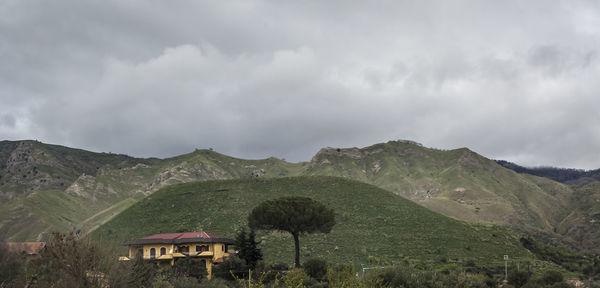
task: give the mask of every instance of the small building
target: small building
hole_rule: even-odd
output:
[[[4,242],[0,244],[0,245],[4,247],[7,251],[11,253],[22,254],[26,255],[29,257],[35,257],[39,255],[45,246],[46,242]]]
[[[585,287],[585,283],[579,280],[575,279],[568,279],[570,280],[566,280],[566,283],[574,287]]]
[[[206,264],[207,276],[210,280],[212,273],[212,269],[215,264],[222,263],[224,259],[229,256],[228,245],[234,244],[234,240],[220,237],[203,232],[186,232],[184,233],[168,233],[151,235],[143,238],[135,239],[123,242],[122,244],[129,246],[129,253],[127,257],[120,257],[119,260],[124,261],[134,260],[139,254],[144,259],[155,262],[161,266],[173,266],[177,258],[192,257],[198,261]]]

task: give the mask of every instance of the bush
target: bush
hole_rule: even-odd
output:
[[[145,261],[139,253],[131,265],[129,275],[128,286],[133,287],[149,287],[152,283],[157,273],[157,265],[149,262]]]
[[[528,272],[522,271],[519,271],[509,274],[508,279],[508,283],[512,285],[517,288],[519,288],[523,286],[529,281],[530,275]]]
[[[192,277],[179,277],[172,279],[170,282],[174,287],[179,288],[196,288],[200,286],[200,285],[197,279]]]
[[[299,268],[295,268],[293,269],[288,271],[288,272],[281,280],[283,287],[305,287],[308,282],[309,282],[311,278],[306,273],[303,269]]]
[[[303,267],[306,273],[311,277],[318,280],[323,280],[325,277],[327,273],[327,263],[324,259],[314,258],[310,258],[304,262]]]
[[[100,287],[104,286],[113,287],[123,287],[127,278],[126,272],[128,272],[124,263],[116,263],[115,259],[95,245],[86,240],[80,240],[73,233],[67,234],[53,233],[47,242],[38,259],[35,259],[30,262],[30,270],[26,273],[37,276],[36,286],[41,287]]]
[[[197,279],[201,279],[207,275],[206,265],[205,260],[201,260],[201,261],[193,259],[190,257],[184,257],[186,258],[177,259],[173,267],[172,268],[171,272],[175,278],[182,277],[191,277]]]
[[[25,264],[26,262],[25,255],[22,255],[14,253],[10,253],[4,245],[0,245],[0,283],[2,283],[3,287],[21,287],[25,286]]]
[[[222,263],[214,266],[213,269],[213,276],[227,280],[234,280],[237,278],[245,278],[248,272],[248,266],[239,257],[235,256],[231,256],[226,260]]]
[[[406,287],[457,288],[482,288],[489,287],[484,276],[480,275],[473,275],[457,270],[448,270],[446,274],[442,273],[437,273],[433,271],[420,271],[410,267],[394,267],[377,272],[376,277],[380,280],[381,286],[388,287]]]
[[[369,277],[361,280],[359,277],[356,277],[356,272],[351,265],[337,265],[328,270],[327,281],[330,287],[356,288],[369,287],[387,287],[382,285],[380,279],[373,277]]]
[[[204,288],[226,288],[230,287],[230,283],[223,279],[217,278],[213,278],[209,280],[205,278],[203,279],[202,279],[197,287]]]
[[[270,270],[275,271],[285,271],[289,270],[289,266],[287,264],[283,263],[279,262],[281,263],[274,263],[269,265]]]
[[[559,271],[551,270],[550,271],[546,271],[543,276],[542,279],[545,284],[552,284],[562,282],[564,281],[564,277],[563,276]]]

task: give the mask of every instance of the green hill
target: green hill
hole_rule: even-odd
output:
[[[400,141],[392,141],[360,149],[356,148],[337,149],[324,147],[311,161],[307,171],[307,175],[324,175],[345,177],[375,185],[405,197],[442,214],[471,222],[507,224],[527,231],[540,230],[550,233],[569,212],[568,205],[563,196],[567,197],[573,193],[568,186],[546,179],[534,179],[528,175],[523,175],[502,167],[495,162],[465,148],[447,151],[423,147],[412,142]]]
[[[274,158],[259,160],[246,160],[233,158],[208,150],[202,150],[168,159],[143,159],[109,153],[98,153],[32,141],[0,141],[0,241],[30,241],[43,239],[46,232],[54,230],[63,231],[73,230],[87,233],[139,200],[166,185],[203,180],[260,177],[278,177],[298,174],[307,164],[293,164]]]
[[[125,200],[134,194],[124,185],[114,186],[106,185],[100,181],[94,181],[95,190],[79,189],[74,183],[98,178],[103,179],[107,171],[116,171],[137,165],[147,165],[156,161],[152,159],[138,159],[127,156],[107,153],[97,153],[54,145],[45,144],[35,141],[1,141],[0,146],[0,239],[11,241],[33,240],[40,239],[44,232],[50,230],[76,230],[78,225],[97,212],[119,203],[113,210],[115,214],[122,209]]]
[[[531,258],[530,253],[521,246],[515,233],[503,228],[470,224],[438,214],[385,190],[363,183],[335,177],[288,177],[275,179],[246,179],[198,182],[165,187],[127,209],[90,234],[91,238],[108,246],[114,246],[123,241],[156,233],[171,232],[178,230],[205,231],[225,237],[234,237],[236,229],[246,225],[247,216],[253,207],[266,200],[289,195],[308,196],[327,205],[335,210],[337,223],[330,234],[316,234],[301,237],[301,257],[317,256],[326,258],[330,261],[362,263],[374,262],[385,264],[406,260],[420,262],[461,262],[472,260],[479,265],[500,265],[504,254],[523,259]],[[285,233],[259,231],[258,235],[266,260],[291,263],[293,259],[293,242],[291,237]]]

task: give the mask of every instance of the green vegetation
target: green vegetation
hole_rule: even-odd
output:
[[[28,263],[26,271],[28,287],[124,287],[127,281],[129,267],[124,263],[117,263],[112,259],[99,247],[85,240],[78,240],[74,234],[68,234],[52,233],[49,238],[44,249],[41,252],[40,257],[32,260]]]
[[[191,153],[167,159],[139,159],[111,153],[97,153],[31,141],[0,141],[0,207],[0,239],[6,241],[32,241],[45,239],[49,231],[75,231],[85,235],[140,200],[161,188],[173,184],[225,179],[272,178],[304,175],[337,176],[372,184],[407,198],[438,213],[473,223],[504,225],[532,234],[537,238],[569,245],[587,254],[600,253],[600,182],[588,177],[572,186],[532,175],[516,173],[465,148],[446,151],[427,148],[408,141],[392,141],[363,148],[324,148],[308,163],[290,163],[274,158],[255,160],[238,159],[207,150],[197,150]]]
[[[249,226],[255,229],[272,230],[290,233],[294,239],[295,249],[295,258],[294,262],[296,267],[300,267],[300,255],[299,236],[303,234],[314,233],[318,232],[323,233],[329,233],[335,224],[335,212],[330,208],[322,204],[307,197],[293,196],[287,196],[263,202],[253,209],[248,217]]]
[[[570,251],[564,248],[552,247],[536,241],[530,237],[525,237],[520,239],[520,240],[524,247],[530,251],[540,259],[552,262],[563,267],[565,269],[572,272],[580,272],[584,266],[593,264],[592,259],[586,258],[582,255],[573,251]]]
[[[235,239],[235,243],[237,254],[240,259],[244,260],[247,266],[253,269],[255,268],[258,261],[262,259],[262,253],[259,248],[255,238],[257,236],[252,228],[247,236],[246,231],[243,226],[236,235]]]
[[[318,280],[323,280],[325,277],[327,273],[327,261],[323,259],[317,258],[310,258],[304,262],[302,266],[305,271],[310,277],[315,279]]]
[[[532,258],[531,254],[519,244],[519,236],[505,228],[469,224],[440,215],[382,189],[367,184],[334,177],[294,177],[270,179],[244,179],[221,181],[211,181],[173,185],[162,189],[124,211],[89,235],[104,246],[117,246],[119,241],[146,236],[157,233],[172,232],[175,227],[183,226],[189,231],[207,231],[219,236],[233,238],[233,232],[247,225],[246,219],[252,208],[265,201],[286,196],[306,196],[323,203],[335,211],[337,223],[329,234],[311,234],[304,237],[301,255],[305,257],[321,257],[335,263],[344,263],[388,265],[407,261],[416,265],[434,265],[450,267],[460,266],[472,260],[477,266],[502,265],[501,258],[504,254],[525,259]],[[293,263],[294,248],[289,234],[276,232],[262,232],[257,234],[266,261]],[[119,253],[126,253],[122,246]]]
[[[189,258],[179,259],[173,267],[160,268],[155,264],[138,257],[134,261],[118,262],[101,247],[84,239],[79,241],[72,233],[67,235],[55,233],[50,237],[46,247],[39,257],[28,261],[24,255],[11,254],[0,248],[1,271],[0,282],[1,287],[190,287],[264,287],[283,288],[350,287],[357,288],[394,287],[417,288],[425,287],[438,288],[446,287],[467,288],[497,287],[503,278],[493,274],[468,271],[458,267],[439,271],[431,267],[419,268],[412,264],[401,263],[387,268],[364,271],[356,270],[352,265],[344,264],[328,265],[325,260],[313,258],[306,261],[302,268],[289,269],[284,265],[259,261],[254,269],[248,274],[248,267],[235,255],[213,268],[213,280],[205,279],[206,271],[202,262]],[[528,270],[516,271],[511,266],[508,287],[567,287],[564,274],[558,271],[550,270],[534,275]],[[588,281],[589,287],[598,287],[596,282]]]
[[[405,141],[391,141],[386,143],[378,144],[360,149],[356,148],[339,149],[324,148],[313,158],[306,173],[310,175],[323,175],[344,177],[375,185],[403,196],[441,214],[470,222],[508,224],[512,227],[532,231],[543,231],[550,232],[568,213],[566,203],[551,195],[536,183],[527,177],[504,168],[493,161],[464,148],[446,151],[428,148]],[[572,193],[569,187],[559,184],[556,188]]]
[[[14,253],[9,252],[7,248],[3,245],[0,245],[0,287],[24,287],[22,284],[26,282],[26,255]]]
[[[569,235],[575,244],[575,248],[587,254],[600,254],[600,182],[591,182],[586,184],[574,187],[573,201],[571,201],[572,212],[562,221],[558,227],[558,232],[562,234]]]

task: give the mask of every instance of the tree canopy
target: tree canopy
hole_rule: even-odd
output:
[[[333,210],[325,205],[308,197],[289,196],[263,202],[253,209],[248,218],[249,226],[253,229],[276,230],[288,232],[294,237],[295,245],[295,263],[296,267],[300,267],[299,250],[299,235],[306,233],[315,233],[317,232],[326,233],[330,232],[335,223],[335,214]]]

